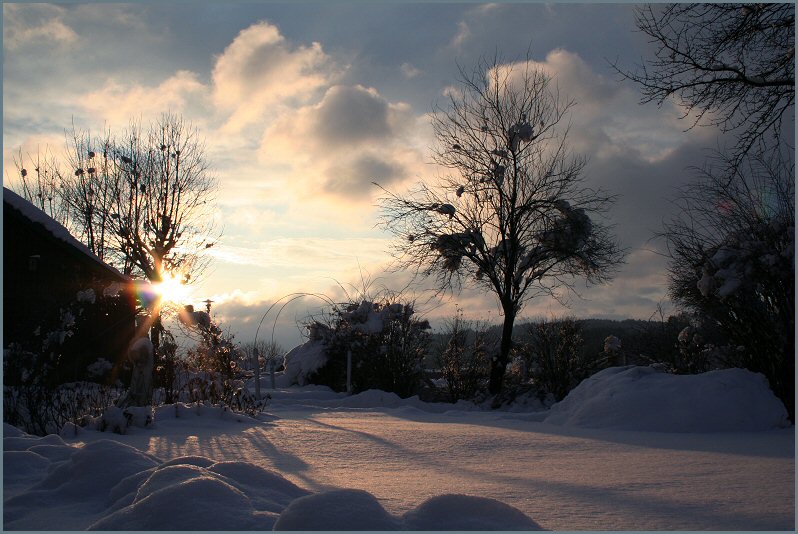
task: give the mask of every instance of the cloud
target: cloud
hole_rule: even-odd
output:
[[[5,3],[3,7],[4,29],[3,43],[5,48],[13,50],[22,46],[31,44],[50,47],[74,44],[79,38],[78,33],[68,25],[64,20],[66,13],[65,9],[57,6],[40,4],[30,5],[11,4]]]
[[[334,86],[329,89],[320,104],[314,107],[314,112],[309,125],[311,136],[326,147],[339,148],[368,141],[382,141],[392,134],[391,129],[388,104],[375,90],[358,86]]]
[[[261,243],[256,247],[247,247],[228,244],[222,242],[210,250],[210,255],[226,262],[245,265],[292,267],[296,269],[311,268],[315,270],[328,268],[331,273],[349,269],[359,261],[366,263],[380,262],[385,259],[386,240],[378,238],[328,238],[309,237],[305,238],[284,238],[272,239]]]
[[[449,46],[456,50],[460,50],[471,36],[472,34],[471,29],[468,23],[464,21],[459,21],[457,25],[457,32],[451,41]]]
[[[274,335],[274,341],[287,351],[306,340],[306,331],[302,325],[313,316],[318,316],[328,305],[326,299],[309,295],[304,297],[287,293],[280,298],[257,300],[253,300],[243,295],[216,302],[213,306],[212,313],[214,317],[223,327],[234,325],[233,332],[238,342],[245,343],[254,341],[257,333],[257,341],[271,341]]]
[[[664,259],[641,252],[669,209],[666,201],[676,185],[689,178],[683,168],[702,162],[700,146],[714,131],[700,128],[685,134],[686,123],[677,119],[682,110],[672,105],[641,107],[636,86],[618,83],[602,58],[620,53],[622,62],[638,55],[631,8],[502,4],[436,6],[402,14],[400,22],[416,28],[427,11],[445,16],[424,18],[425,38],[387,51],[392,36],[367,34],[394,11],[376,8],[348,26],[320,31],[321,24],[306,24],[305,16],[266,9],[281,25],[261,20],[264,9],[253,7],[229,17],[213,8],[185,14],[179,8],[96,4],[77,6],[4,4],[5,88],[4,155],[9,166],[11,148],[44,146],[44,134],[58,154],[63,146],[63,130],[74,116],[77,127],[123,127],[131,117],[153,115],[169,109],[196,123],[207,142],[208,158],[220,180],[219,208],[226,234],[212,251],[216,258],[212,292],[228,303],[230,316],[243,317],[245,308],[260,319],[262,295],[278,295],[297,288],[331,289],[331,278],[356,284],[359,264],[377,270],[387,260],[386,243],[374,229],[373,180],[397,192],[409,182],[434,175],[426,150],[433,142],[428,117],[418,112],[457,77],[456,64],[495,50],[510,54],[532,50],[535,66],[550,72],[563,94],[578,101],[571,116],[570,148],[590,158],[584,174],[588,184],[622,194],[610,215],[622,243],[633,251],[614,284],[585,290],[586,302],[574,300],[573,314],[649,316],[664,290]],[[450,315],[455,300],[476,317],[501,319],[493,295],[467,289],[452,300],[434,304],[430,314]],[[527,309],[528,315],[562,309],[555,302],[535,299]],[[385,276],[385,284],[397,287],[407,283],[401,272]],[[607,39],[596,41],[587,29],[607,26]],[[298,35],[313,31],[323,45]],[[196,38],[212,27],[214,35]],[[397,22],[395,35],[405,35]],[[367,41],[376,47],[357,48]],[[175,28],[182,16],[187,24]]]
[[[398,162],[381,158],[374,154],[362,154],[347,162],[338,162],[334,164],[325,171],[326,180],[323,185],[324,191],[346,197],[357,197],[368,194],[371,182],[376,182],[384,186],[388,186],[406,177],[406,169]]]
[[[252,123],[258,122],[267,110],[276,106],[306,102],[319,90],[328,85],[335,75],[331,59],[323,50],[321,44],[315,42],[308,46],[292,46],[280,33],[278,28],[268,22],[263,21],[252,25],[241,31],[217,59],[212,72],[215,104],[230,114],[225,126],[228,131],[235,132]]]
[[[570,146],[575,151],[593,157],[604,158],[632,151],[648,162],[661,161],[683,144],[692,138],[703,143],[716,132],[694,130],[685,136],[685,123],[679,119],[682,113],[678,107],[669,102],[660,107],[640,105],[640,95],[629,86],[617,82],[597,72],[577,54],[559,47],[549,52],[543,61],[534,61],[510,63],[499,67],[510,72],[509,79],[511,83],[520,84],[525,68],[537,69],[546,73],[552,80],[551,88],[559,93],[562,102],[572,100],[576,103],[567,119],[571,121],[570,134]]]
[[[189,112],[188,114],[198,116],[209,96],[208,88],[199,79],[197,74],[189,71],[181,70],[154,87],[135,83],[126,84],[115,80],[108,80],[101,88],[88,93],[80,99],[79,104],[92,116],[101,117],[113,124],[119,125],[124,124],[133,117],[154,117],[165,111]],[[192,106],[194,113],[190,113]]]
[[[422,71],[417,68],[411,64],[405,61],[400,67],[401,72],[406,78],[410,79],[415,78],[422,74]]]
[[[389,102],[374,89],[358,85],[350,86],[335,85],[329,88],[319,102],[283,114],[264,134],[261,152],[262,161],[267,164],[288,167],[292,185],[303,197],[316,196],[321,192],[354,202],[371,198],[378,191],[370,183],[375,180],[385,186],[396,184],[410,177],[423,159],[422,151],[418,145],[416,125],[423,119],[415,116],[406,104]]]

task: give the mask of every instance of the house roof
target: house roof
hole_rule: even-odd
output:
[[[68,245],[98,265],[116,278],[126,282],[131,279],[112,266],[106,263],[96,255],[85,245],[76,239],[66,228],[33,204],[4,186],[3,191],[3,201],[5,210],[11,209],[32,223],[40,227],[47,233]]]

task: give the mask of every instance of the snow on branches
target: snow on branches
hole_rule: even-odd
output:
[[[566,200],[556,200],[553,206],[562,214],[550,228],[541,233],[539,242],[560,257],[564,258],[577,252],[585,246],[592,231],[592,221],[582,208],[573,208]]]
[[[703,297],[723,299],[732,298],[742,291],[753,294],[761,293],[763,282],[767,280],[786,280],[793,276],[794,262],[794,228],[776,220],[761,222],[751,231],[738,232],[729,236],[720,244],[708,251],[704,263],[700,266],[701,276],[695,285]]]

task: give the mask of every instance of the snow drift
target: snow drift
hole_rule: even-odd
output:
[[[765,376],[742,369],[725,369],[694,375],[674,375],[661,372],[651,367],[630,366],[608,368],[585,380],[551,409],[544,422],[558,425],[608,429],[665,432],[717,432],[758,431],[791,426],[783,403],[772,393]]]
[[[428,500],[403,516],[395,516],[388,512],[373,495],[363,490],[339,489],[313,494],[289,481],[279,473],[242,461],[216,461],[200,456],[183,456],[164,462],[131,446],[105,438],[80,446],[67,445],[58,435],[39,437],[28,435],[4,423],[4,529],[9,530],[182,530],[433,530],[540,530],[539,526],[521,511],[494,499],[459,495],[443,495]],[[202,415],[220,423],[218,415],[209,411]]]
[[[324,492],[297,499],[286,508],[275,523],[274,530],[292,530],[313,531],[332,530],[381,531],[404,530],[424,531],[439,530],[542,530],[537,523],[517,509],[494,499],[454,494],[447,494],[431,498],[399,518],[386,511],[375,497],[363,490],[343,489]]]

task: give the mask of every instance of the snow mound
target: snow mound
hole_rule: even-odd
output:
[[[445,530],[483,530],[487,531],[506,530],[525,530],[529,531],[543,530],[538,524],[516,508],[496,500],[488,498],[453,494],[434,496],[404,515],[405,530],[412,530],[436,531]]]
[[[694,375],[674,375],[660,372],[651,367],[610,367],[585,380],[551,409],[544,422],[565,426],[661,432],[718,432],[759,431],[790,426],[786,409],[771,391],[765,376],[742,369],[725,369]]]
[[[306,496],[309,492],[297,486],[277,473],[246,462],[236,461],[216,462],[207,470],[227,479],[231,484],[247,494],[259,510],[274,511],[278,512],[295,499]]]
[[[178,458],[124,480],[112,491],[112,499],[117,501],[111,512],[88,527],[92,530],[271,530],[278,514],[292,501],[309,493],[276,473],[245,462],[234,461],[216,462],[200,456],[188,456]],[[192,506],[186,507],[185,502],[191,502]]]
[[[391,531],[399,529],[399,520],[387,512],[377,500],[367,491],[352,489],[340,489],[314,494],[295,500],[282,512],[274,525],[274,530],[309,531],[341,530],[360,531],[366,530],[379,531]]]
[[[448,413],[455,415],[461,412],[477,411],[481,408],[470,401],[460,400],[455,403],[421,401],[418,395],[403,399],[394,393],[371,389],[352,395],[336,392],[325,386],[310,385],[302,387],[287,387],[275,390],[267,390],[271,398],[269,409],[323,408],[327,409],[358,410],[367,409],[398,413]]]
[[[51,490],[67,492],[76,498],[95,492],[108,492],[120,479],[158,464],[155,458],[130,446],[111,440],[101,440],[86,445],[78,449],[72,454],[67,462],[61,463],[42,481],[32,489]],[[98,469],[97,465],[103,465],[102,469]]]
[[[397,408],[406,405],[405,401],[396,394],[392,392],[387,392],[375,389],[370,389],[360,393],[346,397],[340,400],[337,405],[341,407],[352,408]]]
[[[43,456],[32,451],[5,451],[3,455],[3,479],[5,490],[10,485],[24,483],[33,475],[43,475],[46,471],[50,464],[49,460]]]
[[[229,529],[242,530],[270,530],[274,522],[274,514],[256,512],[249,498],[239,490],[219,478],[207,475],[207,470],[194,466],[171,466],[165,469],[156,471],[142,486],[133,503],[101,519],[90,526],[88,530],[192,530],[196,531]],[[160,477],[155,482],[153,477]]]
[[[4,498],[8,499],[36,484],[44,478],[53,461],[67,460],[75,451],[74,447],[67,446],[58,435],[50,435],[43,437],[29,435],[11,425],[4,423],[3,434],[3,488]]]
[[[102,440],[77,448],[62,446],[74,450],[68,459],[50,463],[43,479],[4,501],[4,528],[12,530],[28,530],[51,529],[57,524],[60,529],[69,530],[86,528],[85,517],[90,517],[106,509],[109,492],[122,479],[157,465],[156,459],[129,446],[110,440]],[[17,440],[28,439],[33,445],[38,442],[60,440],[58,436],[52,435],[38,439],[32,436],[3,439]],[[4,451],[4,464],[10,463],[7,457],[8,451]]]
[[[487,498],[449,494],[431,498],[401,517],[394,516],[385,510],[373,495],[363,490],[343,489],[319,493],[295,500],[282,512],[274,525],[274,530],[299,530],[303,531],[340,530],[358,531],[369,530],[387,531],[401,530],[542,530],[538,524],[516,508],[496,500]]]
[[[19,437],[25,435],[23,431],[18,428],[14,426],[4,422],[3,425],[3,438],[15,437]]]
[[[215,463],[214,461],[202,456],[197,456],[192,455],[188,456],[183,456],[175,458],[166,462],[162,463],[159,469],[174,465],[192,465],[205,468],[209,467]]]

